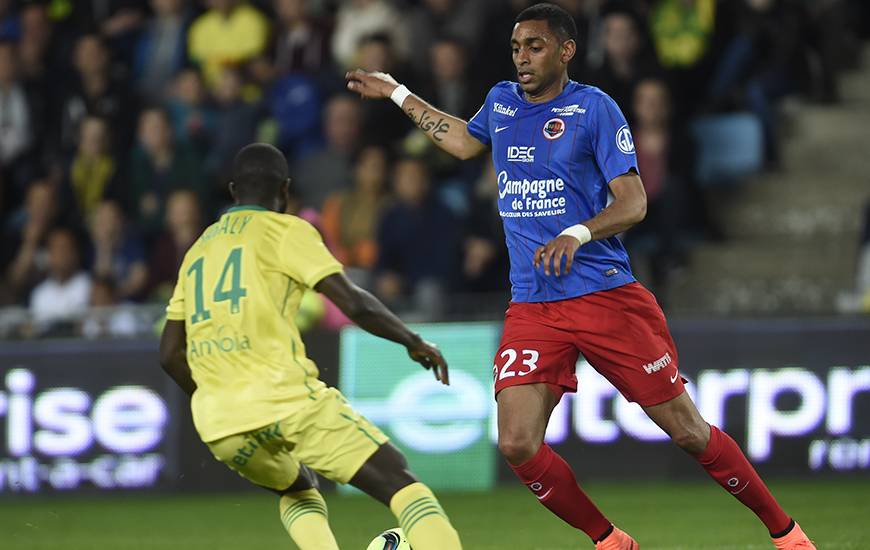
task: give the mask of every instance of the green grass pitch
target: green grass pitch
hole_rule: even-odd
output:
[[[212,550],[250,548],[295,549],[279,523],[276,497],[264,492],[239,494],[126,497],[113,496],[85,500],[63,497],[51,499],[15,498],[0,500],[0,548],[7,550],[163,550]],[[634,535],[644,550],[669,549],[693,550],[698,549],[738,550],[771,549],[764,529],[754,516],[713,484],[684,483],[610,484],[588,484],[587,490],[611,519]],[[460,533],[467,550],[589,549],[591,543],[545,511],[525,489],[516,486],[485,493],[444,493],[439,497]],[[772,488],[788,512],[796,517],[822,550],[870,549],[870,479],[829,482],[817,481],[772,483]],[[396,522],[385,508],[365,497],[327,494],[331,522],[342,550],[361,550],[381,529],[393,527]]]

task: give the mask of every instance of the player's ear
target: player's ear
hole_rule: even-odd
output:
[[[281,188],[280,197],[282,207],[278,210],[287,214],[288,207],[291,203],[291,196],[290,192],[291,178],[288,177],[283,184]]]
[[[237,202],[238,200],[235,183],[231,180],[228,185],[228,187],[230,194],[233,199],[233,200]]]
[[[577,46],[575,40],[569,39],[562,43],[560,61],[567,65],[573,58],[575,55]]]

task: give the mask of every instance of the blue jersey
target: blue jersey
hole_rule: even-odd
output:
[[[534,269],[533,256],[535,249],[553,239],[564,229],[592,218],[604,209],[612,199],[608,183],[617,177],[637,169],[633,140],[625,119],[615,102],[600,89],[570,81],[559,96],[547,103],[529,103],[516,82],[501,82],[491,89],[483,106],[467,125],[469,133],[484,144],[490,145],[499,187],[499,211],[503,221],[511,268],[512,300],[516,302],[542,302],[562,300],[624,285],[634,281],[626,251],[617,237],[589,242],[578,249],[570,274],[544,276],[543,269]]]

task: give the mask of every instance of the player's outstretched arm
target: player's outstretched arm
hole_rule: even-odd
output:
[[[186,331],[184,321],[174,320],[168,320],[163,331],[160,344],[160,362],[163,369],[178,385],[188,396],[192,396],[196,389],[186,357]]]
[[[388,74],[375,72],[371,73],[361,70],[357,70],[346,73],[347,89],[359,93],[362,97],[374,99],[392,98],[406,114],[435,144],[455,157],[464,160],[477,156],[486,150],[486,146],[471,135],[467,129],[467,122],[437,109],[410,92]]]
[[[611,204],[594,217],[580,224],[568,228],[545,245],[538,248],[534,255],[534,264],[537,269],[543,264],[544,274],[549,275],[552,269],[556,276],[561,276],[562,258],[566,256],[565,273],[570,272],[575,254],[582,245],[592,240],[604,239],[625,231],[643,220],[646,214],[646,195],[640,176],[632,171],[613,179],[610,183],[610,188],[614,198]]]
[[[325,295],[346,315],[360,327],[372,334],[398,343],[405,346],[411,359],[421,364],[424,368],[432,370],[436,379],[449,386],[448,366],[441,353],[435,345],[425,341],[417,334],[412,331],[378,299],[349,280],[343,272],[327,276],[315,285],[315,290]]]

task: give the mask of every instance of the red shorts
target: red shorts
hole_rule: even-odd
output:
[[[514,385],[544,383],[571,392],[577,392],[576,363],[580,354],[630,401],[646,406],[662,403],[680,395],[684,390],[683,381],[678,372],[677,353],[663,313],[653,295],[637,282],[563,301],[532,303],[511,303],[505,318],[504,331],[494,364],[495,393]]]

